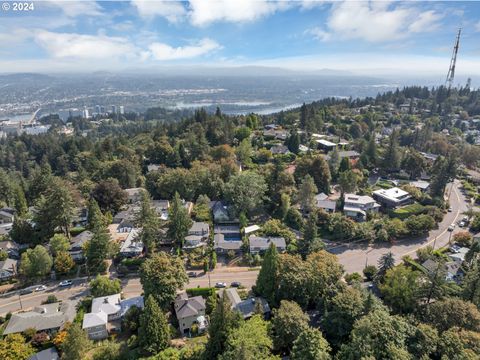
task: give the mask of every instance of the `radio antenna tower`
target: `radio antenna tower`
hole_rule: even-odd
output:
[[[452,56],[449,69],[446,80],[445,86],[448,86],[448,88],[451,88],[453,84],[455,72],[456,62],[457,55],[459,47],[459,43],[461,32],[461,28],[459,28],[458,31],[456,38],[455,44],[453,50]]]

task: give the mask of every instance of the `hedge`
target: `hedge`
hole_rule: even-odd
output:
[[[197,288],[192,288],[186,289],[187,294],[192,297],[196,296],[200,296],[207,297],[211,295],[211,294],[215,292],[215,288],[207,287],[199,287]]]

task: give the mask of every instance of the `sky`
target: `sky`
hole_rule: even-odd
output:
[[[120,1],[35,1],[28,11],[13,11],[14,1],[0,0],[0,73],[25,72],[75,72],[144,70],[166,67],[186,68],[191,67],[269,66],[301,71],[328,69],[369,75],[404,74],[409,76],[447,73],[457,29],[462,28],[461,41],[457,65],[457,74],[464,77],[480,75],[480,2],[348,1],[282,1],[234,0],[146,1],[142,0]]]

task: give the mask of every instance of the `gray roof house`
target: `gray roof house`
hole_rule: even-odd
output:
[[[250,236],[249,239],[250,254],[257,254],[265,251],[269,248],[272,243],[274,244],[279,252],[284,252],[286,249],[286,243],[284,237],[268,237],[254,236]]]
[[[188,234],[185,238],[185,242],[184,249],[191,249],[206,245],[210,234],[210,227],[208,223],[202,222],[194,222],[189,230]]]
[[[271,147],[270,150],[272,154],[281,155],[285,155],[290,153],[290,152],[287,146],[283,145],[275,145]]]
[[[255,314],[255,310],[257,303],[260,303],[265,317],[269,317],[271,310],[266,300],[260,297],[253,298],[249,298],[242,301],[238,293],[236,288],[228,288],[223,291],[221,296],[227,296],[231,304],[232,309],[239,311],[242,315],[245,320],[251,317]]]
[[[82,261],[84,258],[83,252],[83,248],[84,244],[90,240],[93,236],[93,233],[87,230],[73,237],[70,243],[70,247],[69,252],[72,257],[75,261]]]
[[[143,189],[145,188],[130,188],[124,190],[127,194],[128,202],[132,204],[133,203],[137,203],[141,201],[142,192],[147,190]]]
[[[8,256],[11,258],[15,259],[19,259],[19,252],[20,246],[15,242],[10,240],[6,240],[4,241],[0,241],[0,250],[7,252]]]
[[[119,253],[124,257],[133,257],[140,256],[143,252],[144,246],[143,242],[139,240],[140,229],[132,229],[125,240],[121,246]]]
[[[49,348],[35,354],[28,358],[28,360],[59,360],[60,358],[57,351],[54,346]]]
[[[325,193],[320,193],[315,196],[315,199],[316,207],[325,211],[326,212],[331,213],[335,212],[336,208],[336,201],[328,199],[328,195],[324,194]]]
[[[197,325],[200,332],[204,332],[208,325],[207,321],[205,317],[205,312],[206,306],[204,298],[200,296],[189,298],[185,291],[178,294],[174,304],[175,313],[178,320],[180,332],[183,334],[189,333],[193,324]]]
[[[75,316],[76,312],[74,305],[68,301],[64,301],[60,303],[47,304],[36,307],[31,311],[13,314],[8,323],[3,333],[5,335],[24,332],[26,329],[33,328],[39,331],[44,331],[48,332],[52,331],[56,331],[62,328],[68,322],[72,322]]]
[[[17,272],[17,260],[9,258],[5,259],[7,260],[0,261],[0,279],[1,281],[10,279],[16,276]]]
[[[366,221],[367,212],[378,212],[380,206],[372,197],[368,196],[352,194],[344,194],[344,206],[343,211],[346,216],[358,221]]]

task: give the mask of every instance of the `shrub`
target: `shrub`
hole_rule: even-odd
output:
[[[354,273],[344,275],[346,276],[344,277],[346,282],[351,285],[352,283],[356,282],[360,282],[362,281],[362,277],[358,272],[354,272]]]
[[[49,335],[45,332],[38,332],[40,333],[36,333],[32,338],[31,342],[33,346],[38,347],[42,346],[44,344],[50,340],[50,339]]]
[[[58,300],[56,296],[52,294],[50,296],[49,294],[46,300],[41,303],[43,304],[50,304],[58,302]]]
[[[377,268],[373,265],[368,265],[363,269],[363,273],[366,278],[368,281],[372,281],[377,273],[378,272]]]
[[[200,296],[206,297],[210,296],[214,291],[215,293],[215,288],[205,287],[201,287],[197,288],[192,288],[186,289],[187,294],[191,297]]]
[[[473,236],[467,231],[461,231],[463,232],[456,233],[453,237],[454,242],[455,242],[462,246],[469,247],[472,245],[473,240]]]
[[[23,333],[27,340],[29,340],[33,338],[37,331],[35,328],[27,328]]]

